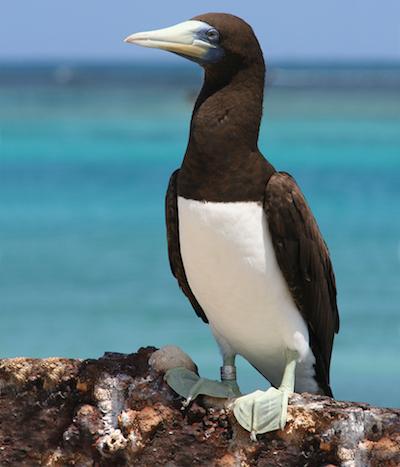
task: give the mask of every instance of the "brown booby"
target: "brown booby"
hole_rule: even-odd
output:
[[[236,380],[235,355],[243,355],[271,384],[272,388],[236,398],[233,403],[234,413],[240,424],[255,435],[284,427],[286,420],[288,394],[293,391],[332,395],[329,380],[329,371],[334,334],[339,328],[335,280],[328,250],[312,213],[299,187],[289,174],[276,171],[257,149],[263,102],[265,66],[262,52],[252,28],[240,18],[228,14],[210,13],[165,29],[134,34],[126,38],[126,42],[167,50],[199,63],[204,69],[204,83],[196,102],[191,120],[189,141],[181,168],[172,174],[166,197],[166,218],[169,256],[172,272],[199,317],[210,327],[222,353],[221,382],[204,379],[182,368],[170,370],[165,377],[174,390],[189,401],[201,393],[221,397],[234,397],[240,395]]]

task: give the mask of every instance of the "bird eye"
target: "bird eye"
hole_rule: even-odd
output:
[[[217,42],[219,39],[219,32],[215,29],[209,29],[206,34],[208,39],[213,42]]]

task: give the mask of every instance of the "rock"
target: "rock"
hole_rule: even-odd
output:
[[[163,347],[156,351],[150,356],[149,360],[149,364],[157,371],[165,373],[169,369],[180,367],[183,367],[198,374],[198,369],[196,365],[190,357],[177,346],[168,345]]]
[[[181,400],[164,382],[163,373],[174,364],[195,370],[195,366],[189,357],[177,348],[169,347],[160,350],[145,348],[132,355],[108,353],[98,360],[44,359],[0,359],[0,466],[7,466],[148,466],[184,467],[193,465],[222,467],[241,466],[351,466],[400,466],[400,410],[377,408],[364,404],[337,401],[324,397],[306,394],[292,396],[289,401],[288,422],[284,430],[259,436],[257,443],[250,441],[249,434],[238,425],[228,408],[220,404],[213,407],[199,399],[183,412]]]

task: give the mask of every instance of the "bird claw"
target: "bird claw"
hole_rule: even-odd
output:
[[[185,400],[183,400],[181,410],[184,411],[186,410],[193,400],[191,397],[190,397]]]

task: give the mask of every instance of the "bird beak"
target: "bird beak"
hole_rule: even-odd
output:
[[[125,42],[139,45],[145,47],[156,48],[172,52],[201,63],[202,62],[207,62],[210,57],[219,49],[218,46],[207,41],[204,31],[211,27],[206,23],[195,20],[191,20],[163,29],[136,33],[129,36],[125,39]]]

